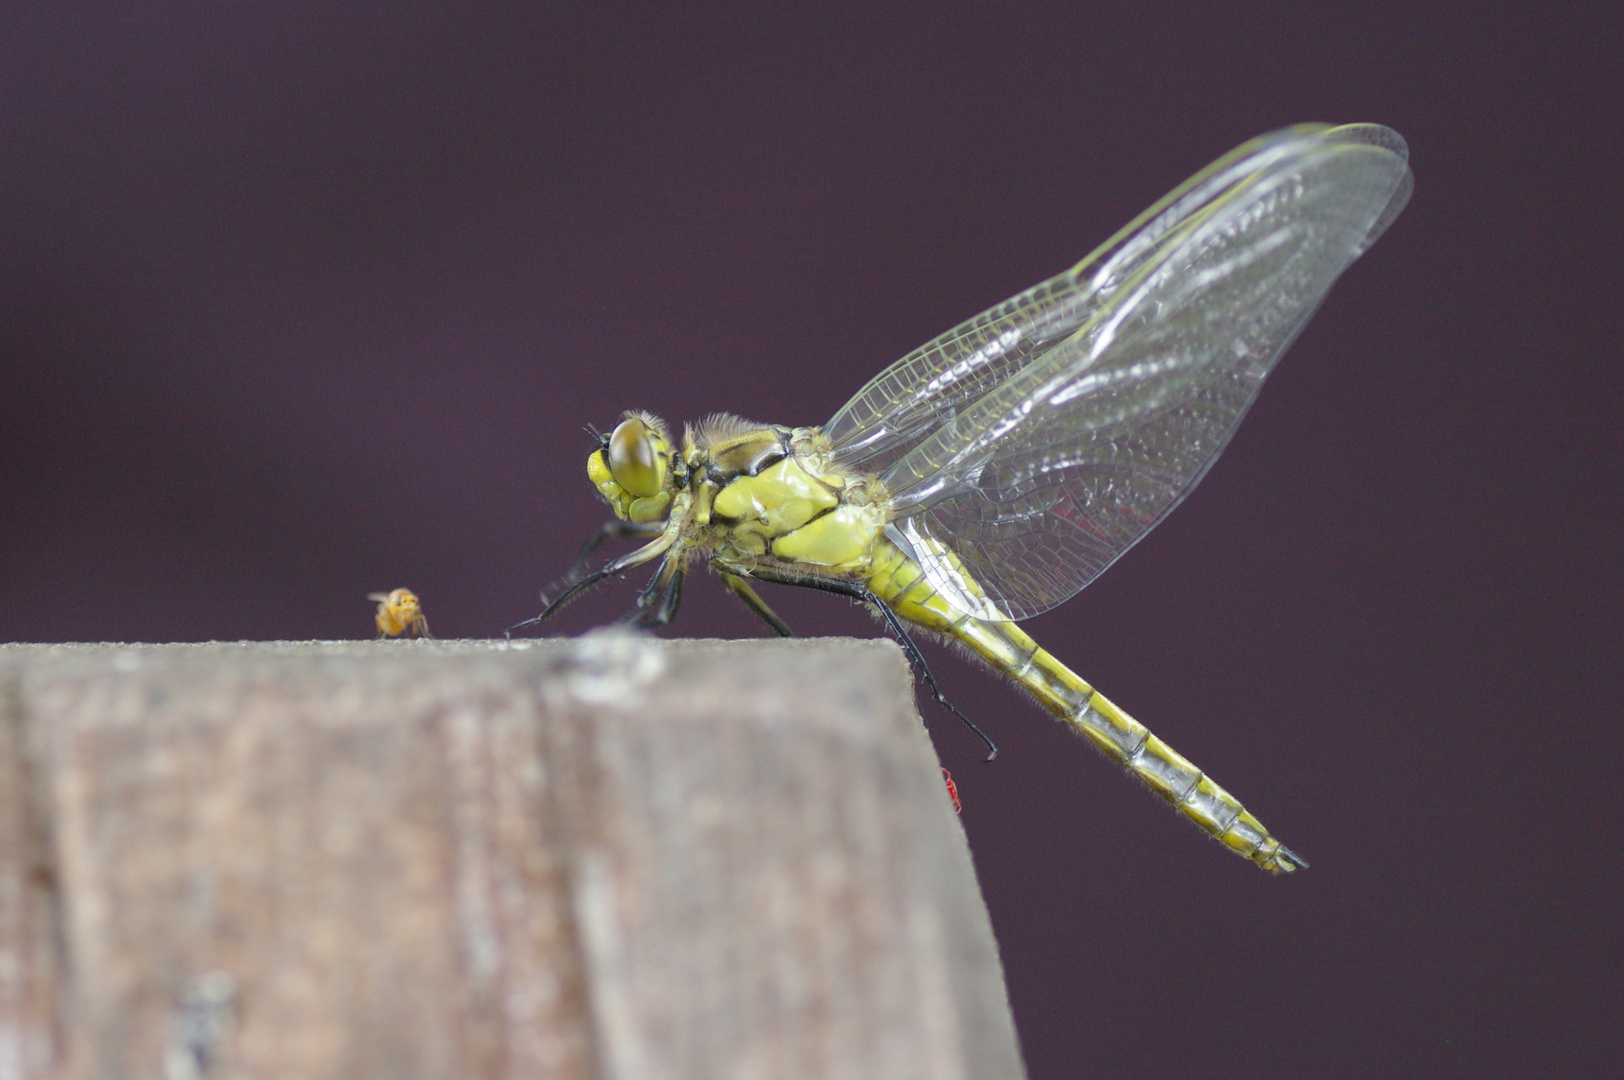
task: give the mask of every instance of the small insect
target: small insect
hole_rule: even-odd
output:
[[[428,639],[432,637],[418,597],[410,589],[398,588],[387,594],[379,593],[368,594],[368,599],[378,603],[375,619],[379,638],[393,638],[405,636]]]
[[[944,766],[941,770],[947,791],[956,814],[962,812],[962,805],[957,786],[948,770]]]
[[[836,593],[865,604],[885,621],[938,701],[951,710],[908,632],[909,625],[965,644],[1231,850],[1274,873],[1306,867],[1228,792],[1046,651],[1016,625],[1071,598],[1139,540],[1187,496],[1221,452],[1270,371],[1343,271],[1375,241],[1405,206],[1412,183],[1404,140],[1385,127],[1304,125],[1275,132],[1241,146],[1179,186],[1073,268],[963,323],[884,369],[822,427],[785,427],[714,414],[675,439],[661,419],[632,411],[588,455],[588,474],[616,516],[585,545],[560,594],[532,622],[548,617],[591,585],[661,558],[631,617],[648,626],[674,618],[690,563],[706,558],[729,590],[779,635],[793,633],[751,586],[764,581]],[[582,576],[592,551],[608,536],[646,537],[647,544]]]

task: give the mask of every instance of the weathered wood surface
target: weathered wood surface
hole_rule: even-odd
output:
[[[876,642],[672,642],[605,633],[571,641],[315,643],[0,647],[0,1077],[571,1078],[911,1078],[989,1080],[1023,1075],[990,925],[898,651]]]

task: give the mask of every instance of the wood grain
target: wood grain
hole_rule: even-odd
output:
[[[0,1077],[601,1078],[1003,1078],[1023,1075],[993,938],[964,841],[914,706],[908,670],[890,643],[843,640],[700,642],[603,633],[569,641],[0,646]]]

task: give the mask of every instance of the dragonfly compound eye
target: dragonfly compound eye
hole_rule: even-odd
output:
[[[607,449],[608,466],[615,481],[628,493],[637,498],[652,498],[662,491],[665,478],[665,462],[657,451],[650,431],[643,421],[635,418],[628,418],[616,427],[610,437]]]

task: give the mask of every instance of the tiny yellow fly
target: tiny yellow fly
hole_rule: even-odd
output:
[[[428,639],[432,638],[419,598],[410,589],[398,588],[387,594],[379,593],[369,594],[367,599],[378,603],[375,619],[379,638],[415,637]]]

